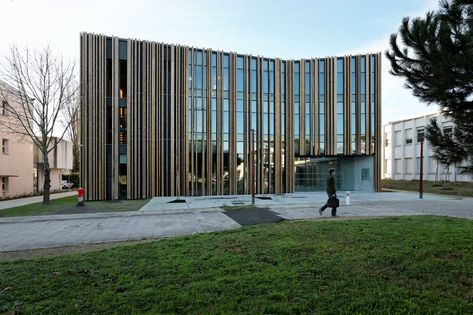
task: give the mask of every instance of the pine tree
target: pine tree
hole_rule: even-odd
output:
[[[437,118],[432,118],[426,128],[426,137],[428,141],[432,144],[433,148],[433,155],[436,160],[448,170],[452,163],[456,168],[467,156],[467,154],[464,147],[460,145],[457,139],[461,136],[459,133],[458,129],[455,129],[453,134],[448,134],[442,131],[437,122]]]
[[[473,173],[473,5],[472,1],[462,0],[454,0],[450,1],[442,0],[440,4],[440,9],[435,12],[428,12],[424,18],[404,18],[398,33],[391,35],[390,42],[391,49],[385,53],[391,64],[390,74],[406,78],[406,88],[412,89],[413,95],[428,104],[437,104],[442,114],[448,117],[455,123],[458,136],[451,139],[454,143],[450,154],[461,153],[466,160],[466,166],[462,168],[464,172]],[[433,138],[436,129],[430,124]],[[462,152],[457,151],[455,147],[463,147]],[[402,43],[402,47],[398,42],[398,36]]]

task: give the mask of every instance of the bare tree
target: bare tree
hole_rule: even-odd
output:
[[[42,154],[44,166],[44,185],[43,204],[48,204],[50,197],[50,172],[48,155],[63,138],[71,123],[67,123],[64,130],[57,124],[65,115],[65,110],[74,100],[77,89],[75,77],[75,63],[65,63],[61,58],[54,55],[50,47],[39,50],[21,50],[17,47],[12,47],[2,66],[2,76],[5,82],[9,84],[11,88],[2,88],[0,92],[3,99],[7,99],[9,103],[6,110],[11,119],[2,120],[3,127],[12,132],[29,138]],[[56,134],[60,135],[57,142],[52,136]]]

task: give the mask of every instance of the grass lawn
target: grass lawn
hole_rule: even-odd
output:
[[[473,221],[442,217],[408,217],[341,221],[297,221],[255,226],[238,230],[187,236],[81,254],[0,264],[0,312],[52,313],[75,314],[185,313],[208,314],[263,313],[282,314],[305,313],[373,313],[378,314],[407,313],[416,314],[420,313],[471,314],[473,306]]]
[[[103,201],[91,201],[85,202],[85,207],[76,207],[77,199],[76,195],[67,197],[51,200],[49,205],[45,206],[40,203],[36,203],[3,210],[0,211],[0,217],[26,216],[41,215],[63,214],[84,213],[112,212],[127,211],[137,211],[149,201],[149,199],[141,200],[125,200],[117,202]]]
[[[473,182],[459,182],[437,181],[424,181],[424,192],[428,193],[443,194],[451,195],[468,196],[473,197]],[[418,191],[419,187],[419,180],[382,180],[381,185],[383,189],[390,189],[410,191]]]

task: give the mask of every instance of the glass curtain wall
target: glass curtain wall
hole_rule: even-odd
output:
[[[294,65],[294,75],[293,79],[294,99],[294,110],[293,108],[294,116],[294,153],[296,156],[301,154],[300,149],[300,62],[295,60]]]
[[[211,87],[212,91],[211,96],[211,136],[212,144],[211,148],[212,152],[211,156],[212,160],[212,172],[211,170],[212,189],[211,194],[217,194],[217,53],[212,51],[211,62]]]
[[[286,122],[285,108],[286,104],[286,83],[285,85],[286,79],[285,75],[286,63],[284,60],[281,64],[281,70],[280,68],[281,76],[280,80],[281,92],[281,148],[281,156],[282,162],[281,160],[282,170],[282,190],[286,192],[286,173],[285,162],[286,152],[287,152],[285,148],[286,144],[285,138]]]
[[[371,120],[370,124],[371,128],[371,140],[370,138],[371,151],[369,152],[374,152],[375,140],[375,87],[375,79],[376,60],[375,56],[371,56],[371,85],[370,83],[371,89]]]
[[[188,70],[188,130],[189,152],[189,185],[192,195],[230,194],[230,139],[231,115],[235,114],[236,151],[232,151],[236,162],[236,194],[249,193],[250,188],[245,186],[245,174],[249,174],[250,167],[244,163],[249,157],[250,146],[245,149],[245,142],[250,145],[249,138],[250,130],[255,129],[255,148],[260,155],[260,169],[255,168],[256,183],[262,183],[262,193],[275,193],[275,128],[276,124],[275,83],[275,60],[269,59],[236,55],[234,60],[228,53],[208,52],[190,48]],[[293,62],[293,104],[286,104],[286,61],[281,61],[279,70],[281,95],[280,120],[281,143],[282,189],[286,190],[285,148],[286,105],[293,106],[294,116],[293,121],[295,166],[295,191],[307,191],[324,189],[327,160],[324,160],[326,140],[325,75],[325,59],[319,59],[317,67],[311,67],[311,60]],[[366,154],[368,144],[374,147],[374,136],[367,143],[366,134],[375,132],[375,87],[376,61],[374,55],[368,58],[362,56],[347,59],[350,65],[349,77],[344,78],[345,58],[336,58],[336,102],[335,106],[336,142],[336,155],[344,155],[344,132],[350,132],[349,153],[356,154],[357,132],[361,140],[360,154]],[[126,102],[119,112],[121,138],[126,146]],[[351,80],[351,85],[347,91],[352,96],[349,106],[344,106],[345,80]],[[310,138],[315,136],[319,137],[313,140],[319,151],[319,156],[311,156]],[[315,75],[318,80],[315,85],[318,101],[313,105],[312,79]],[[370,103],[365,94],[367,79],[370,87]],[[235,86],[235,105],[231,100],[231,86]],[[230,77],[231,59],[235,66],[234,77]],[[211,145],[207,146],[207,129],[210,133]],[[207,191],[206,180],[211,180],[211,191]],[[206,179],[206,167],[210,168],[211,177]],[[360,67],[360,82],[356,81],[358,68]],[[345,130],[345,121],[350,123],[350,130]],[[366,77],[369,60],[370,77]],[[305,141],[303,153],[300,141]],[[263,113],[258,122],[258,112]],[[314,124],[318,124],[318,130],[314,130]],[[120,160],[126,162],[126,154]],[[210,154],[206,153],[207,147],[211,150]],[[207,84],[211,90],[207,93]],[[359,95],[360,104],[356,103]],[[210,101],[207,105],[207,94]],[[314,116],[313,110],[319,113]],[[336,158],[331,162],[338,163]],[[312,121],[311,117],[315,117],[316,121]],[[314,68],[319,72],[313,73]],[[301,82],[301,70],[303,77]]]
[[[223,176],[223,194],[229,194],[229,157],[230,159],[229,151],[230,129],[230,89],[230,56],[226,52],[223,56],[223,117],[222,121],[223,125]]]
[[[357,66],[356,57],[351,57],[351,151],[350,149],[351,154],[356,154],[356,118],[357,114],[356,105],[356,93],[357,87],[356,72]]]
[[[344,98],[344,58],[337,58],[337,76],[336,80],[337,84],[337,89],[336,94],[337,92],[336,115],[336,131],[337,135],[336,148],[336,154],[343,154],[344,150],[343,144],[344,126],[344,106],[343,102]]]
[[[245,190],[244,184],[245,182],[245,166],[244,143],[244,76],[244,56],[237,56],[237,60],[236,67],[237,65],[236,76],[236,91],[237,95],[236,99],[236,128],[237,146],[236,144],[237,152],[237,158],[236,162],[237,168],[236,172],[237,180],[237,194],[244,194]]]
[[[304,78],[305,108],[305,150],[304,155],[310,155],[310,149],[311,119],[310,121],[311,113],[311,78],[310,65],[310,61],[305,61],[305,74]]]
[[[325,155],[325,60],[321,59],[319,63],[319,151],[321,155]]]
[[[365,154],[366,152],[366,57],[362,55],[361,60],[361,83],[360,81],[361,89],[361,109],[360,130],[361,150],[361,154]]]

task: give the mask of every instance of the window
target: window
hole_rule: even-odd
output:
[[[402,170],[402,161],[399,157],[399,159],[395,159],[395,160],[394,167],[395,165],[394,172],[396,174],[401,174]]]
[[[420,174],[421,169],[420,166],[421,159],[420,157],[416,157],[416,174]],[[423,174],[426,174],[426,167],[425,163],[423,163],[422,168],[423,168],[422,170]]]
[[[2,102],[1,113],[3,116],[7,116],[7,112],[8,102],[4,100]]]
[[[9,140],[7,139],[2,139],[2,153],[5,154],[9,154]]]
[[[401,131],[395,131],[395,144],[396,146],[400,146],[402,142],[401,139],[402,139],[401,136]]]
[[[417,142],[419,142],[424,141],[425,137],[425,131],[424,127],[422,127],[417,129]]]
[[[119,127],[122,128],[127,128],[127,108],[125,107],[120,107],[119,110]]]
[[[408,144],[412,144],[412,129],[406,129],[405,132],[405,143]]]
[[[453,134],[453,130],[452,126],[445,126],[443,129],[443,131],[444,135],[449,137],[451,138]]]
[[[412,174],[413,170],[413,163],[412,158],[406,158],[405,161],[405,173],[408,174]]]
[[[432,174],[437,174],[438,170],[438,164],[439,164],[437,160],[433,157],[429,157],[429,173]]]
[[[2,177],[1,180],[2,178],[1,184],[1,188],[2,192],[8,192],[8,177]]]

